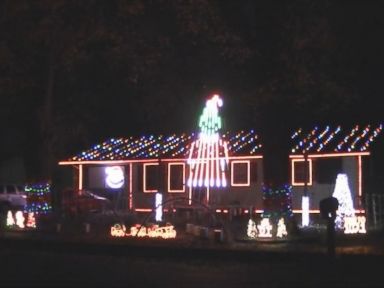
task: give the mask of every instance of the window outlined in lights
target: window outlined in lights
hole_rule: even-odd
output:
[[[292,159],[291,162],[291,178],[292,186],[305,186],[305,185],[304,181],[298,181],[296,175],[296,163],[305,163],[305,159]],[[307,159],[308,163],[308,169],[309,167],[308,176],[308,180],[307,185],[310,186],[312,185],[312,159]]]
[[[168,192],[171,193],[184,193],[185,191],[185,163],[169,163],[168,166]],[[182,168],[182,189],[171,189],[171,176],[172,166],[181,166]]]
[[[158,192],[158,189],[148,189],[147,186],[147,167],[150,166],[155,166],[159,167],[159,163],[144,163],[143,166],[143,192],[146,193],[154,193]]]
[[[250,161],[248,160],[236,160],[231,162],[231,186],[238,187],[243,187],[250,186]],[[246,164],[246,179],[245,183],[241,183],[235,182],[235,177],[234,170],[236,169],[235,166],[238,165],[243,165]]]

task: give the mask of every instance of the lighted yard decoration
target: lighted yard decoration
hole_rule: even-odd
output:
[[[277,226],[277,232],[276,236],[279,238],[282,238],[288,235],[285,223],[284,218],[281,218],[278,223]]]
[[[340,229],[343,228],[344,222],[344,217],[351,217],[355,216],[355,213],[352,200],[351,193],[348,182],[348,176],[345,174],[338,174],[336,180],[334,191],[332,196],[336,198],[339,202],[339,207],[337,211],[337,214],[335,222],[336,223],[336,227]]]
[[[273,228],[268,218],[263,218],[260,223],[257,227],[259,232],[258,235],[258,237],[272,237],[272,228]]]
[[[284,218],[288,219],[293,216],[291,205],[291,185],[285,185],[279,189],[274,189],[270,187],[263,186],[263,198],[264,210],[261,215],[262,219],[257,226],[253,219],[249,219],[247,229],[247,236],[250,238],[270,238],[275,237],[282,238],[288,235]],[[277,230],[277,234],[273,236],[272,233],[273,226],[275,226]]]
[[[345,174],[338,174],[336,180],[335,189],[334,187],[333,197],[337,198],[339,202],[339,205],[335,222],[338,229],[344,229],[344,234],[366,233],[366,220],[365,216],[356,216],[352,198],[351,193],[348,182],[348,176]]]
[[[227,142],[221,138],[219,132],[222,127],[222,123],[219,114],[219,109],[223,104],[223,102],[219,95],[214,95],[211,99],[207,100],[205,107],[199,121],[200,132],[196,141],[192,142],[191,147],[189,152],[188,163],[190,166],[190,173],[187,183],[189,187],[227,187],[226,169],[228,162],[228,153]]]
[[[307,196],[302,196],[302,227],[305,227],[309,226],[310,219],[309,214],[309,197]]]
[[[105,183],[108,188],[117,189],[122,188],[124,185],[125,180],[124,173],[124,168],[119,166],[113,166],[109,167],[105,167]]]
[[[276,226],[277,230],[276,234],[274,236],[272,232],[273,230],[273,226],[271,223],[269,218],[262,218],[259,225],[256,225],[255,221],[251,219],[249,219],[247,229],[247,236],[252,239],[263,238],[272,238],[274,237],[279,238],[283,238],[288,236],[288,235],[285,223],[284,218],[280,218]]]
[[[161,193],[156,193],[155,200],[155,220],[158,221],[162,221],[163,213],[163,205],[162,207],[163,198]]]
[[[258,231],[257,230],[255,221],[254,221],[251,219],[249,219],[248,223],[247,232],[247,236],[250,238],[256,238],[258,234]]]
[[[137,224],[131,227],[130,228],[129,232],[126,232],[126,227],[122,224],[116,224],[111,227],[111,233],[110,231],[111,236],[116,237],[141,237],[158,238],[167,239],[176,238],[176,231],[173,225],[167,224],[164,226],[154,225],[147,227]]]
[[[25,218],[23,212],[24,211],[16,211],[14,214],[12,211],[8,211],[7,214],[7,218],[6,223],[7,227],[13,228],[16,227],[22,229],[26,228],[25,227]]]
[[[36,228],[36,224],[35,213],[31,212],[29,213],[27,213],[27,218],[25,226],[29,228]]]
[[[16,224],[12,211],[8,211],[7,213],[7,217],[6,224],[9,228],[10,227]]]
[[[344,217],[344,233],[347,234],[358,234],[356,233],[365,234],[366,232],[366,220],[365,216],[353,216],[349,217]]]

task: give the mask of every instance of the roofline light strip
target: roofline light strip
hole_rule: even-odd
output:
[[[343,153],[333,153],[315,154],[308,154],[307,157],[310,158],[321,158],[334,157],[347,156],[345,157],[352,156],[369,156],[370,154],[370,152],[347,152]],[[289,158],[304,158],[304,155],[300,154],[296,155],[297,154],[293,154],[289,155]]]
[[[187,158],[177,158],[173,159],[169,158],[161,159],[155,159],[151,159],[129,160],[98,160],[76,161],[61,161],[57,164],[60,165],[82,165],[80,164],[90,165],[94,164],[95,165],[101,164],[102,165],[116,165],[121,164],[136,163],[157,162],[167,162],[172,161],[185,162],[189,159]],[[229,156],[228,158],[229,160],[246,159],[263,159],[263,155],[256,155],[254,156]],[[364,153],[368,153],[369,156],[369,152],[362,152],[359,154]],[[293,158],[296,158],[296,156],[293,156]],[[206,159],[200,159],[203,160],[208,160]],[[301,156],[299,155],[298,155],[299,158]],[[365,155],[367,154],[363,154],[361,155]]]

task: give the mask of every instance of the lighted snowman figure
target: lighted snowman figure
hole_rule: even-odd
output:
[[[105,169],[105,173],[106,177],[105,180],[107,187],[114,189],[118,189],[124,186],[124,172],[121,166],[113,166],[111,167],[106,167]]]

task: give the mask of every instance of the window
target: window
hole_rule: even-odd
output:
[[[185,192],[185,184],[184,186],[185,180],[185,164],[183,163],[169,163],[168,166],[168,191],[171,193],[181,193]]]
[[[342,173],[342,158],[338,157],[333,157],[331,158],[326,158],[316,159],[315,166],[315,173],[316,181],[321,184],[334,184],[336,181],[337,174]]]
[[[250,186],[250,163],[249,159],[244,161],[232,161],[231,164],[231,185],[234,186]]]
[[[307,185],[312,185],[312,159],[307,159],[308,165],[307,164],[304,159],[292,159],[291,162],[291,170],[292,176],[291,174],[292,180],[292,185],[295,186],[303,186],[305,185],[306,177],[307,179]]]
[[[157,163],[146,163],[144,164],[143,165],[143,191],[146,193],[153,193],[158,192],[159,180],[159,164]]]

